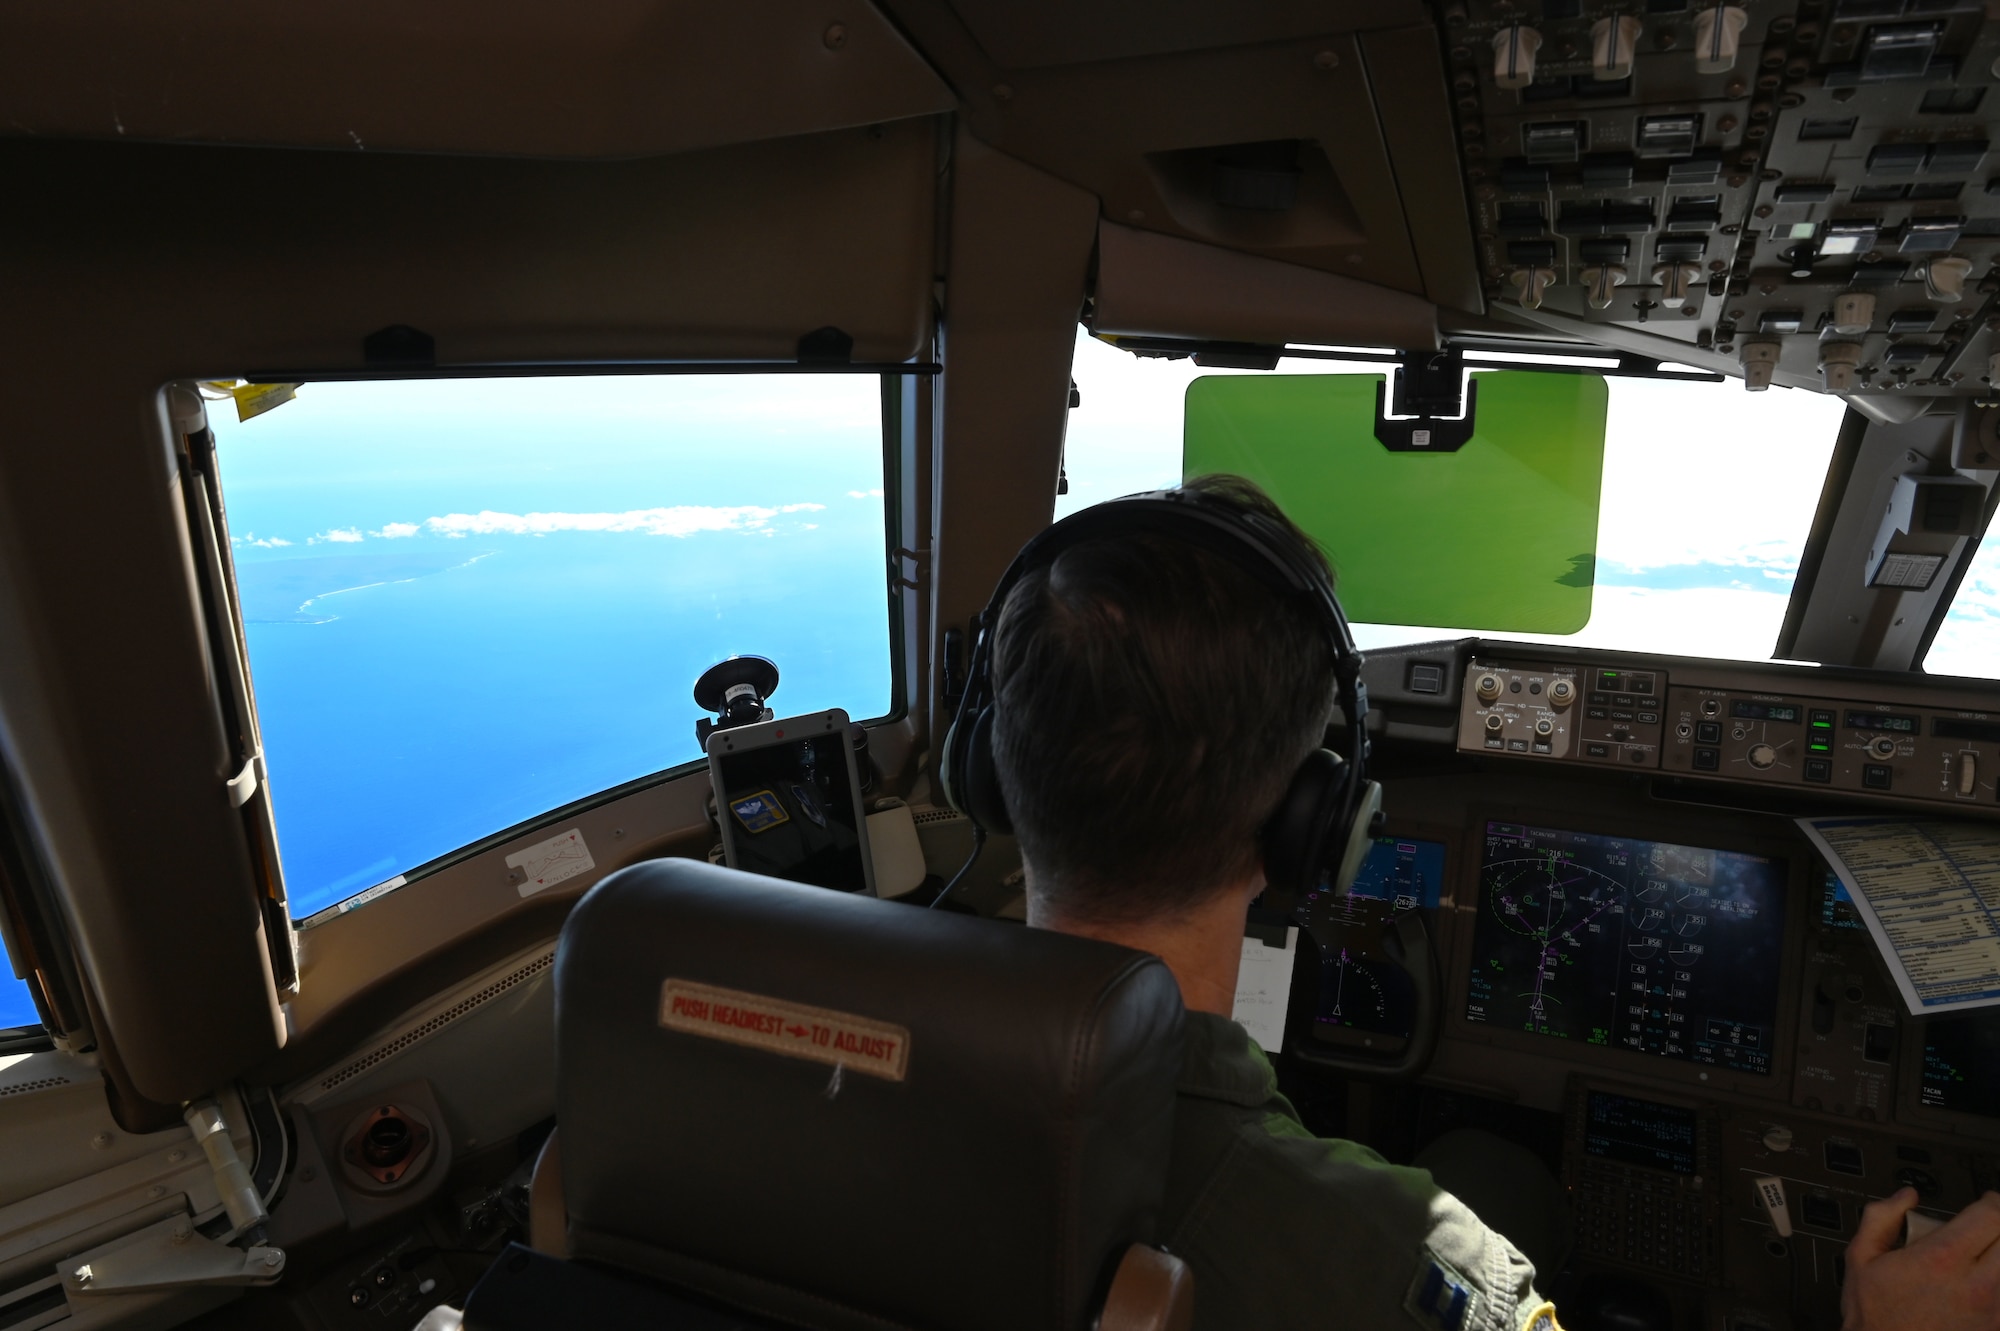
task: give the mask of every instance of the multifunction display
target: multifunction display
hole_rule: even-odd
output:
[[[1767,1075],[1774,1049],[1787,872],[1785,862],[1741,853],[1491,821],[1486,828],[1466,1018],[1538,1034]]]
[[[1918,1093],[1923,1106],[1989,1117],[2000,1117],[2000,1009],[1988,1009],[1950,1017],[1931,1018],[1924,1025],[1923,1065]]]
[[[1624,1163],[1654,1168],[1692,1175],[1697,1169],[1697,1119],[1693,1110],[1594,1090],[1587,1097],[1583,1142],[1584,1153]]]

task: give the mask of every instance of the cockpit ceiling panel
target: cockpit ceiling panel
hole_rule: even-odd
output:
[[[952,93],[894,27],[865,2],[832,8],[809,0],[762,0],[756,5],[699,4],[686,0],[603,0],[583,11],[524,0],[452,0],[416,5],[377,0],[338,5],[268,6],[241,0],[197,0],[136,8],[102,0],[30,0],[7,10],[7,40],[0,48],[0,133],[20,135],[559,157],[641,157],[897,120],[951,109]]]
[[[952,8],[990,59],[1005,69],[1033,69],[1259,43],[1425,22],[1425,7],[1411,0],[1372,4],[1357,0],[1282,0],[1252,5],[1215,4],[1208,0],[1098,0],[1082,4],[1067,0],[953,0]]]

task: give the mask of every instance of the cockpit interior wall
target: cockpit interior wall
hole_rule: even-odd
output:
[[[947,303],[944,320],[943,433],[954,445],[942,451],[933,521],[933,623],[962,624],[982,608],[1013,550],[1049,521],[1054,508],[1077,318],[1082,308],[1098,210],[1096,198],[961,134],[956,149]],[[948,528],[951,535],[948,559],[936,537]]]
[[[906,360],[927,343],[932,315],[939,122],[921,119],[660,159],[590,163],[12,140],[0,152],[17,206],[0,223],[8,306],[0,347],[23,392],[11,421],[18,441],[0,461],[8,569],[31,626],[10,649],[33,653],[39,688],[7,695],[8,732],[69,891],[72,934],[88,957],[108,1039],[126,1052],[135,1092],[171,1104],[199,1094],[272,1054],[281,1040],[241,822],[224,789],[236,766],[226,758],[161,384],[180,377],[362,367],[362,339],[390,324],[431,333],[444,362],[706,358],[794,359],[801,335],[832,325],[851,335],[857,360]],[[41,729],[13,725],[14,709],[40,711]]]
[[[598,158],[650,156],[882,123],[951,110],[952,93],[889,21],[867,3],[829,9],[810,0],[766,0],[754,6],[663,4],[656,0],[609,0],[579,15],[526,0],[458,0],[415,8],[388,0],[365,0],[333,10],[283,10],[227,1],[132,11],[113,3],[33,3],[11,9],[0,77],[8,89],[8,132],[59,137],[276,145],[377,153],[439,153]]]

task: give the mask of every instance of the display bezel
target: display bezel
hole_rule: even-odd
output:
[[[1686,1089],[1693,1084],[1704,1094],[1720,1092],[1779,1103],[1789,1103],[1796,1060],[1795,1037],[1799,998],[1797,991],[1807,933],[1807,885],[1803,867],[1812,850],[1802,839],[1776,838],[1738,831],[1728,823],[1693,830],[1653,815],[1607,818],[1595,810],[1572,814],[1559,809],[1473,803],[1460,834],[1464,846],[1454,878],[1450,956],[1439,956],[1447,969],[1444,1037],[1457,1043],[1474,1043],[1545,1060],[1556,1067]],[[1492,821],[1512,822],[1583,834],[1667,842],[1784,861],[1785,908],[1770,1072],[1760,1075],[1617,1048],[1559,1040],[1466,1019],[1482,856],[1469,853],[1475,840],[1483,848],[1485,826]]]

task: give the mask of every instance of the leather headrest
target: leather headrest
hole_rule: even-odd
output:
[[[815,1325],[1081,1331],[1127,1243],[1153,1240],[1168,1157],[1184,1014],[1176,983],[1159,959],[1110,944],[767,879],[691,861],[662,859],[611,874],[583,898],[565,925],[556,961],[558,1100],[571,1254],[679,1281],[761,1311]]]

